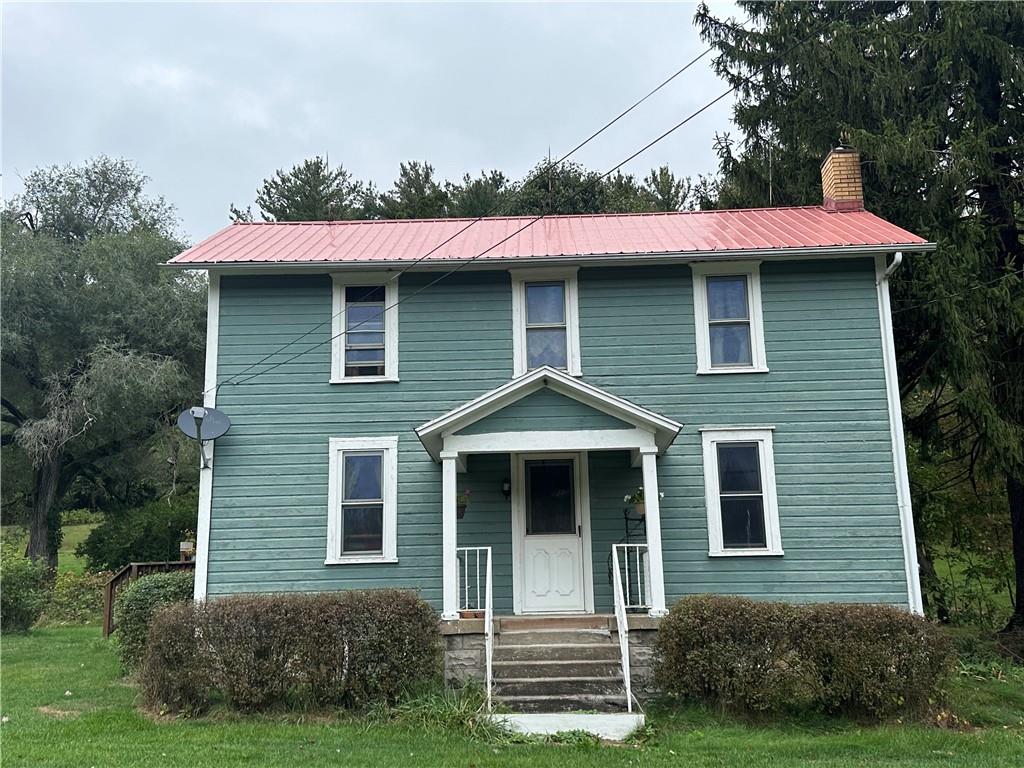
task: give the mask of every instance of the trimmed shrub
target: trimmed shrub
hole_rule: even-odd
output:
[[[107,514],[102,521],[76,549],[76,554],[86,557],[89,570],[116,570],[131,562],[145,562],[175,560],[179,559],[179,545],[187,533],[196,529],[198,504],[196,495],[185,495],[168,500],[160,500],[120,512]]]
[[[283,705],[364,707],[373,704],[391,704],[407,691],[420,689],[441,679],[441,642],[437,613],[415,594],[397,590],[377,590],[307,595],[238,596],[208,601],[188,609],[165,610],[152,626],[140,677],[147,705],[156,709],[193,712],[203,709],[217,694],[233,708],[245,711],[263,711]],[[179,680],[184,665],[198,670]]]
[[[192,599],[194,574],[190,571],[152,574],[138,578],[120,591],[114,601],[115,638],[122,665],[128,671],[136,670],[144,654],[150,621],[156,609],[164,604]]]
[[[777,711],[793,708],[879,717],[918,710],[933,698],[951,667],[953,656],[951,642],[934,624],[894,607],[852,604],[792,605],[733,597],[706,595],[681,599],[662,622],[656,645],[656,677],[666,693],[715,705],[749,711]]]
[[[753,711],[772,711],[808,705],[817,695],[815,673],[798,651],[794,634],[799,609],[785,603],[761,602],[740,598],[705,595],[681,599],[661,623],[656,643],[656,682],[666,692],[723,707]]]
[[[143,659],[140,667],[139,678],[144,700],[155,709],[171,711],[189,715],[201,714],[209,705],[211,696],[211,674],[208,657],[203,652],[206,646],[198,641],[196,614],[202,607],[191,602],[175,602],[158,607],[151,620]]]
[[[797,624],[797,639],[802,655],[815,666],[821,682],[821,706],[825,711],[886,717],[901,712],[921,711],[927,705],[951,670],[954,656],[951,640],[932,623],[894,607],[877,605],[821,604],[802,608]]]
[[[49,598],[48,568],[42,563],[37,563],[26,557],[20,549],[4,541],[0,547],[0,629],[4,633],[27,632],[39,618],[43,611]]]
[[[104,588],[110,576],[109,572],[79,574],[71,572],[58,573],[53,583],[53,589],[43,615],[43,622],[54,624],[81,624],[101,620],[103,610]]]

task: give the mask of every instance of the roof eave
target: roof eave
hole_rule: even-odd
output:
[[[772,260],[822,258],[849,258],[873,256],[901,251],[906,254],[933,252],[937,246],[935,242],[859,245],[846,245],[784,248],[602,254],[526,257],[406,260],[317,261],[285,261],[165,262],[162,267],[190,270],[216,270],[225,272],[248,271],[297,271],[400,270],[413,268],[417,270],[441,270],[463,265],[476,270],[508,269],[508,265],[548,266],[572,264],[581,266],[624,265],[683,263],[714,260],[751,259]]]

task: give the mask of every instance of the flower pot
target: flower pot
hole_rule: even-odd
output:
[[[485,610],[475,610],[460,610],[459,612],[460,618],[465,619],[481,619],[485,618]]]
[[[636,514],[640,517],[644,517],[646,513],[645,502],[639,502],[634,504],[634,510]]]
[[[457,513],[457,519],[463,519],[466,513],[467,505],[457,505],[456,509]]]

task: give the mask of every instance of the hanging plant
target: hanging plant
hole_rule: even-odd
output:
[[[456,501],[457,519],[463,519],[471,496],[471,491],[467,489],[456,493]]]
[[[645,499],[645,492],[643,486],[639,486],[631,493],[624,496],[624,502],[628,504],[632,504],[636,513],[640,516],[645,516],[646,512]],[[664,499],[664,492],[659,492],[659,499]]]

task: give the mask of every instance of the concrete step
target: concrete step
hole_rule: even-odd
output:
[[[502,617],[498,619],[498,632],[545,630],[571,631],[577,629],[609,629],[609,617],[601,615],[581,615],[577,616],[530,616]]]
[[[578,712],[626,712],[624,692],[617,696],[580,694],[576,695],[538,696],[496,696],[494,700],[496,704],[513,712],[531,713]]]
[[[610,661],[619,664],[621,655],[618,644],[588,643],[565,643],[561,644],[527,644],[495,645],[493,659],[499,661]]]
[[[567,631],[556,630],[504,631],[497,635],[497,645],[501,646],[512,645],[545,645],[568,644],[612,644],[612,634],[606,629],[580,629]]]
[[[570,661],[555,661],[551,660],[535,661],[495,661],[493,665],[493,674],[495,678],[569,678],[590,677],[621,678],[621,666],[619,660],[590,660],[584,661],[575,659]]]
[[[571,697],[583,694],[614,695],[620,693],[624,696],[622,676],[608,676],[606,677],[513,678],[494,678],[493,683],[493,693],[499,696],[560,696]]]

